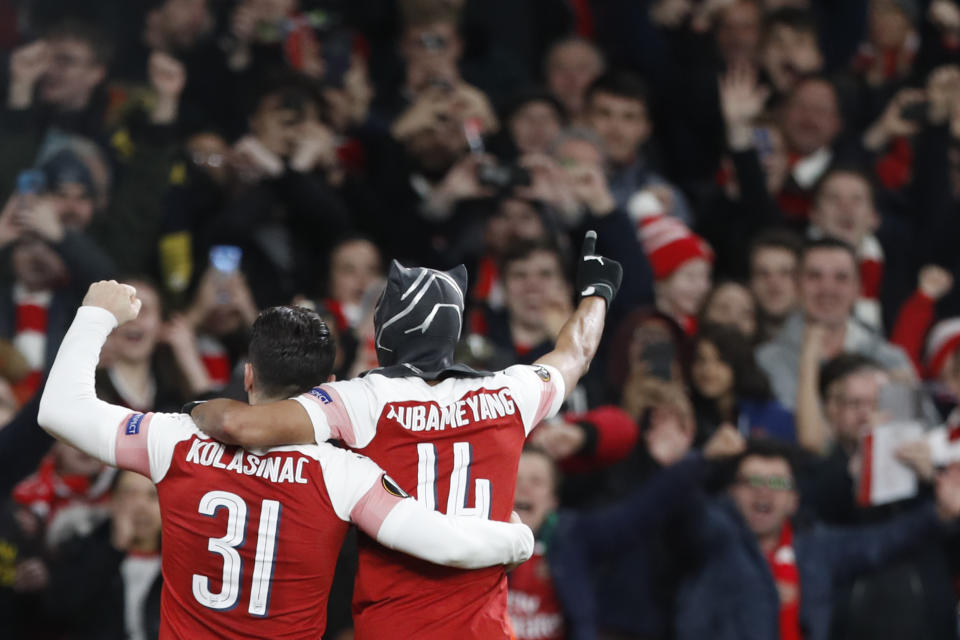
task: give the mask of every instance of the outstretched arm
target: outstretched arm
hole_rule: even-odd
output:
[[[118,426],[131,413],[129,409],[98,400],[95,390],[95,371],[101,349],[108,335],[119,324],[135,318],[139,311],[140,301],[136,297],[134,288],[111,281],[95,283],[91,286],[74,321],[62,342],[43,391],[38,414],[38,424],[53,436],[70,444],[107,464],[117,465],[116,442]]]
[[[622,279],[622,268],[618,262],[595,254],[594,249],[597,237],[595,232],[589,230],[585,237],[577,278],[577,284],[581,297],[578,307],[560,331],[553,350],[540,358],[536,363],[555,367],[561,373],[565,386],[565,392],[568,397],[578,383],[580,378],[586,373],[599,345],[603,330],[606,311],[616,294]]]

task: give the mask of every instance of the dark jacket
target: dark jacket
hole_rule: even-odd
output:
[[[69,539],[58,549],[57,559],[51,563],[49,584],[47,592],[47,609],[53,622],[65,630],[67,640],[122,640],[126,639],[125,618],[125,594],[121,566],[126,554],[114,548],[110,543],[111,525],[109,519],[87,536],[79,536]],[[148,638],[157,638],[159,634],[162,578],[159,572],[143,603],[143,623]]]
[[[756,541],[729,498],[709,499],[700,495],[702,510],[698,530],[701,560],[697,570],[685,579],[678,594],[676,624],[678,640],[709,638],[716,640],[775,640],[779,638],[778,616],[779,598],[769,566]],[[826,640],[829,636],[837,587],[859,574],[882,566],[900,553],[929,539],[940,527],[933,505],[928,503],[886,524],[866,527],[842,528],[816,526],[796,531],[794,538],[794,548],[800,580],[800,622],[806,640]]]
[[[584,511],[565,510],[560,512],[548,552],[548,563],[553,578],[555,591],[563,609],[567,628],[567,637],[571,640],[590,640],[597,637],[597,628],[603,622],[609,623],[611,603],[596,594],[600,581],[625,577],[622,572],[602,576],[604,564],[621,564],[625,555],[635,551],[646,552],[648,539],[696,487],[703,469],[702,458],[695,453],[686,459],[654,474],[624,499],[605,507]],[[641,575],[631,574],[630,580],[605,585],[605,591],[617,592],[634,601],[635,608],[652,599],[649,592],[655,587]]]

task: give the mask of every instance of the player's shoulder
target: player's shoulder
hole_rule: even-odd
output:
[[[552,367],[539,364],[523,365],[525,364],[516,364],[498,372],[497,375],[514,380],[519,380],[527,382],[534,382],[538,380],[543,383],[550,383],[559,373]]]
[[[130,435],[138,433],[142,429],[149,427],[151,436],[182,440],[194,435],[209,438],[197,426],[193,420],[188,414],[180,413],[152,412],[138,412],[132,411],[125,419],[123,425],[124,433]]]

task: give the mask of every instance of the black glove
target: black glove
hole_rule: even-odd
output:
[[[622,279],[622,266],[616,261],[605,257],[599,256],[594,253],[597,236],[596,231],[590,230],[585,235],[582,252],[578,269],[576,285],[581,299],[591,296],[600,296],[606,301],[608,310],[620,286]]]

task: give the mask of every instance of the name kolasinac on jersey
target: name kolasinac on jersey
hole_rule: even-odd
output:
[[[291,483],[308,484],[303,472],[305,465],[310,462],[309,458],[302,456],[256,455],[239,448],[231,447],[234,451],[228,460],[224,460],[224,454],[227,450],[227,446],[217,441],[194,439],[184,461],[209,467],[232,471],[238,474],[263,478],[276,483]]]
[[[441,431],[469,426],[480,423],[515,415],[517,408],[508,388],[502,388],[495,390],[481,389],[468,392],[459,400],[444,406],[439,405],[436,401],[420,402],[416,401],[390,402],[385,405],[379,423],[392,421],[409,431]]]

